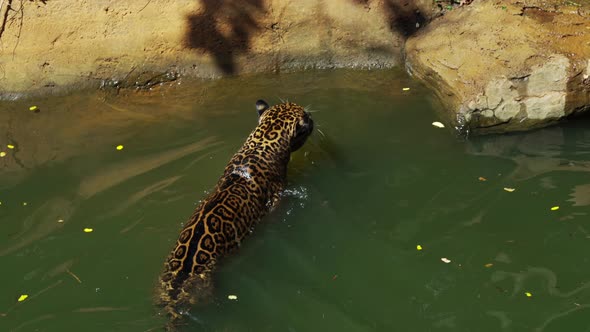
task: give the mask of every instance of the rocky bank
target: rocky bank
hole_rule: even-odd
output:
[[[38,94],[58,93],[83,87],[147,88],[185,76],[207,78],[259,72],[275,72],[313,68],[380,68],[406,65],[411,74],[433,89],[443,105],[443,120],[464,133],[480,133],[514,131],[544,126],[590,109],[590,0],[569,1],[557,0],[474,0],[303,0],[299,1],[273,0],[106,0],[102,1],[0,0],[0,99],[11,99]]]
[[[414,76],[423,81],[435,91],[443,103],[447,121],[464,133],[482,133],[524,130],[548,125],[571,115],[587,111],[590,107],[590,7],[587,3],[568,1],[475,1],[470,5],[460,7],[446,13],[443,18],[433,20],[429,25],[408,40],[406,45],[407,67]]]
[[[119,0],[35,1],[0,0],[0,17],[5,17],[0,29],[0,94],[4,99],[26,93],[51,93],[70,87],[107,85],[144,87],[175,79],[180,75],[206,78],[257,72],[277,72],[283,70],[313,68],[356,67],[366,68],[398,66],[402,60],[402,47],[407,35],[416,30],[416,23],[426,21],[435,11],[436,7],[431,0],[304,0],[296,1],[274,0]]]

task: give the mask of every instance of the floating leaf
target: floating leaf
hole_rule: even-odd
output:
[[[27,202],[23,202],[22,204],[23,206],[27,206],[29,204]]]
[[[64,221],[63,219],[60,219],[56,222],[61,223],[65,222]]]
[[[0,153],[0,157],[5,157],[6,156],[6,152],[2,151]]]
[[[30,106],[29,109],[31,111],[35,111],[39,108],[36,106]]]
[[[452,263],[450,262],[452,261],[447,258],[443,257],[442,259],[441,257],[441,261],[447,264],[450,263]]]
[[[504,187],[503,189],[508,192],[513,192],[517,189],[513,188]]]
[[[120,151],[121,150],[123,150],[124,146],[123,145],[119,145],[115,148]]]
[[[440,123],[442,122],[435,121],[437,122],[433,122],[432,125],[439,128],[443,128],[445,127],[444,124]]]
[[[87,233],[93,232],[93,229],[91,228],[84,228],[84,230],[83,231]]]
[[[405,91],[409,91],[411,89],[408,87],[406,87],[401,90]]]
[[[525,292],[525,295],[528,297],[532,297],[532,293],[528,292]]]
[[[236,300],[238,299],[237,295],[228,295],[228,299],[231,300]]]
[[[554,206],[549,210],[554,211],[559,210],[560,207],[558,206]]]
[[[478,177],[478,180],[481,181],[486,181],[488,180],[484,177],[480,177],[482,176]]]
[[[493,264],[492,263],[488,263],[484,265],[486,268],[489,268],[493,266]]]
[[[7,148],[12,149],[16,148],[15,147],[14,145],[10,144],[9,145],[8,143]]]
[[[423,247],[422,246],[418,244],[416,247],[417,250],[419,251],[423,249]]]
[[[18,299],[18,302],[21,302],[26,300],[26,299],[30,296],[26,294],[22,294]]]

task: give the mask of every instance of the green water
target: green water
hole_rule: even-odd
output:
[[[263,98],[273,104],[283,98],[311,107],[317,130],[303,148],[292,156],[289,189],[279,207],[258,226],[237,254],[225,260],[216,275],[215,299],[207,306],[193,308],[193,320],[183,331],[590,331],[590,224],[590,121],[585,120],[527,133],[459,140],[450,130],[434,128],[431,123],[439,119],[430,104],[428,92],[398,71],[328,71],[224,79],[210,82],[186,82],[149,92],[94,92],[3,104],[0,143],[18,145],[0,160],[0,264],[0,331],[159,331],[165,322],[152,303],[156,279],[182,225],[197,203],[216,182],[226,163],[256,124],[255,99]],[[31,104],[39,106],[39,114],[27,111]],[[17,302],[21,294],[30,295],[25,301]],[[226,298],[236,294],[237,301]]]

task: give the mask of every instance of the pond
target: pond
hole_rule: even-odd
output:
[[[210,81],[185,81],[148,92],[77,92],[69,95],[17,101],[3,104],[1,149],[8,154],[0,160],[0,265],[0,331],[158,331],[166,322],[153,305],[155,283],[181,227],[202,197],[213,187],[229,159],[257,123],[254,102],[261,97],[273,105],[285,99],[310,107],[317,128],[305,146],[293,155],[289,168],[289,185],[281,204],[259,224],[237,253],[222,262],[215,279],[215,297],[209,305],[195,307],[184,331],[578,331],[589,329],[590,287],[589,260],[590,242],[590,121],[586,119],[526,133],[460,139],[449,128],[439,129],[430,124],[439,119],[427,90],[398,70],[364,71],[337,70],[248,76]],[[38,114],[27,109],[32,105],[38,106]]]

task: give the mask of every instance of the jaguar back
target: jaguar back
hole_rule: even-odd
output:
[[[200,204],[185,224],[173,249],[165,263],[160,279],[159,301],[170,317],[169,329],[173,329],[184,313],[194,304],[206,302],[212,291],[212,274],[219,260],[239,247],[245,237],[251,233],[255,225],[277,204],[286,183],[287,166],[291,153],[301,147],[313,130],[313,121],[303,107],[293,103],[283,103],[271,107],[260,99],[255,105],[259,115],[259,123],[246,140],[242,147],[231,159],[214,189]]]

